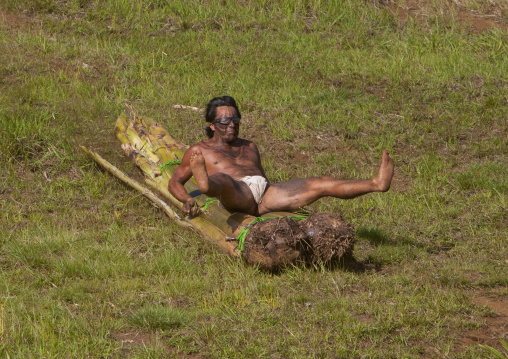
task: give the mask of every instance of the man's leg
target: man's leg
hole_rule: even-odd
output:
[[[309,205],[319,199],[327,196],[344,199],[354,198],[372,192],[384,192],[388,190],[393,176],[394,167],[393,160],[387,151],[383,151],[382,162],[379,170],[377,174],[373,179],[367,180],[342,180],[329,177],[320,177],[301,179],[270,185],[263,197],[262,202],[258,207],[259,214],[275,211],[295,210],[306,205]]]
[[[217,197],[226,208],[250,214],[256,214],[257,206],[252,193],[247,184],[235,180],[229,175],[222,173],[218,173],[208,176],[206,169],[204,158],[200,151],[193,154],[190,159],[190,166],[199,189],[202,193],[212,197]]]

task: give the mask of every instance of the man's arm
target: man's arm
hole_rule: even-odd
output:
[[[251,142],[249,146],[253,149],[257,156],[257,166],[261,172],[263,177],[265,177],[268,181],[268,178],[267,178],[263,167],[261,161],[261,156],[256,144],[253,142]]]
[[[190,196],[185,189],[184,185],[192,176],[192,172],[190,166],[190,158],[192,153],[197,149],[193,146],[187,150],[182,159],[182,161],[178,168],[174,172],[169,182],[168,187],[169,192],[177,199],[185,204],[182,209],[185,215],[189,215],[194,216],[200,214],[200,209],[197,205],[195,199]]]

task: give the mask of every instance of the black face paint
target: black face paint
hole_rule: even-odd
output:
[[[218,132],[221,136],[225,136],[226,134],[227,126],[222,125],[218,124],[215,124],[215,128],[216,132]]]
[[[219,137],[223,138],[226,143],[231,143],[235,141],[238,137],[239,131],[239,124],[237,124],[232,127],[233,131],[232,133],[230,130],[230,125],[223,125],[219,123],[215,123],[214,126],[216,132]]]

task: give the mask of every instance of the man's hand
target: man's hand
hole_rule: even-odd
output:
[[[182,209],[185,215],[192,216],[196,216],[200,214],[201,212],[201,210],[197,204],[197,203],[194,198],[190,198],[185,202],[183,207]]]

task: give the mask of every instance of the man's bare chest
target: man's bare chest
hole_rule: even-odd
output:
[[[257,153],[247,146],[241,146],[237,148],[233,147],[228,149],[222,148],[207,148],[202,151],[205,158],[206,167],[209,172],[224,171],[224,169],[243,168],[257,168],[259,161]]]

